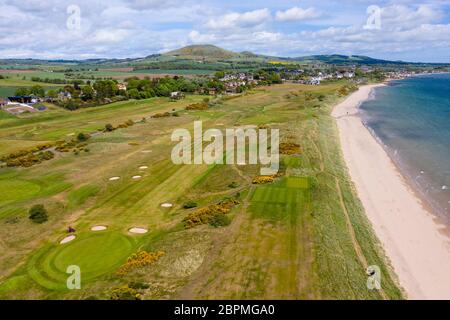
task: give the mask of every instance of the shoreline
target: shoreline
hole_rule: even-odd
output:
[[[423,203],[405,177],[401,175],[399,170],[384,148],[365,125],[358,115],[360,104],[370,98],[372,90],[385,84],[363,86],[333,108],[332,115],[336,121],[339,131],[341,146],[345,161],[358,195],[364,207],[366,215],[372,226],[399,280],[409,299],[450,299],[450,239],[444,234],[449,229],[443,224],[437,223],[437,217]]]

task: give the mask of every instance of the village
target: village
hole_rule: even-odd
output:
[[[322,65],[314,65],[308,69],[297,68],[293,69],[284,67],[268,71],[262,70],[251,72],[218,71],[215,75],[203,76],[191,79],[176,76],[151,79],[128,78],[120,82],[116,80],[101,80],[81,86],[76,84],[63,86],[56,91],[52,90],[46,91],[39,87],[40,94],[32,94],[33,90],[28,90],[28,94],[24,94],[23,90],[16,92],[16,95],[5,98],[0,98],[0,108],[9,113],[15,115],[45,111],[47,109],[42,103],[52,103],[70,110],[111,103],[120,100],[149,98],[153,96],[166,96],[173,100],[183,99],[186,93],[193,93],[213,96],[220,95],[235,95],[257,86],[281,83],[290,83],[315,86],[325,82],[348,80],[356,84],[360,84],[371,81],[396,80],[407,78],[417,73],[401,69],[383,72],[370,66],[362,66],[358,67],[353,65],[330,68]],[[190,89],[186,89],[186,83],[192,84]]]

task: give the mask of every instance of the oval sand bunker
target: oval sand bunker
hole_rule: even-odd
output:
[[[139,175],[135,175],[137,176],[133,176],[132,179],[137,180],[137,179],[141,179],[141,176]]]
[[[162,206],[160,207],[166,208],[170,208],[174,205],[170,203],[164,203],[160,205]]]
[[[91,229],[91,231],[102,231],[107,229],[107,227],[105,226],[93,226]]]
[[[64,244],[74,240],[76,237],[75,235],[71,235],[66,237],[60,241],[60,244]]]
[[[120,177],[112,177],[108,179],[110,180],[108,181],[116,181],[120,179]]]
[[[128,230],[130,231],[128,232],[138,234],[143,234],[148,232],[148,230],[144,228],[134,227]]]
[[[139,169],[142,170],[148,169],[148,166],[140,166]]]

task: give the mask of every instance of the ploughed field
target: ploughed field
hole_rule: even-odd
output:
[[[91,134],[84,151],[54,152],[54,158],[29,167],[2,167],[0,173],[0,298],[23,299],[112,299],[120,298],[161,299],[194,298],[247,299],[339,299],[343,298],[394,299],[402,297],[353,189],[340,154],[335,124],[329,115],[332,105],[342,98],[345,82],[312,87],[290,84],[259,88],[240,96],[211,99],[208,110],[185,110],[186,106],[201,102],[206,96],[190,96],[172,103],[166,98],[122,102],[72,112],[52,107],[46,112],[13,117],[0,111],[0,156],[59,140],[72,140],[81,132]],[[293,152],[282,152],[280,174],[269,183],[254,183],[260,174],[259,165],[174,165],[170,157],[174,144],[170,138],[174,128],[193,129],[193,121],[203,120],[204,130],[251,126],[280,130],[280,142],[298,146]],[[382,291],[367,290],[367,265],[378,265],[382,272]],[[35,204],[45,204],[49,217],[47,223],[37,224],[28,219],[28,209]],[[75,264],[81,268],[81,290],[68,290],[66,268]],[[136,124],[109,132],[100,131],[109,123],[116,126],[132,119]],[[73,239],[66,242],[68,226],[75,230]],[[165,112],[175,112],[176,116],[150,118]],[[133,228],[139,228],[140,233],[133,233]],[[215,219],[219,211],[221,219]]]

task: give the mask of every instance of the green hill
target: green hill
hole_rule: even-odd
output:
[[[212,60],[227,59],[235,57],[237,54],[233,52],[223,49],[213,45],[191,45],[182,48],[165,53],[162,55],[186,59],[193,59],[197,60],[199,59]]]
[[[293,58],[293,60],[298,61],[303,61],[320,62],[330,64],[348,64],[365,65],[398,64],[407,64],[406,62],[398,61],[391,61],[379,59],[375,59],[370,57],[365,56],[355,55],[350,56],[344,55],[332,54],[334,55],[315,55],[296,58]]]

